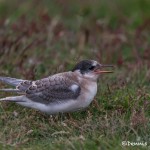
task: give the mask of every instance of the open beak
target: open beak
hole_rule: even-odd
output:
[[[115,66],[111,65],[98,65],[96,69],[93,71],[97,74],[106,73],[113,73],[113,71],[103,70],[102,69],[102,68],[111,67],[111,68]]]

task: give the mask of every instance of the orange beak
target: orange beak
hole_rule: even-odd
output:
[[[106,73],[113,73],[113,71],[101,70],[102,68],[109,67],[115,67],[112,65],[98,65],[96,69],[93,71],[97,74]]]

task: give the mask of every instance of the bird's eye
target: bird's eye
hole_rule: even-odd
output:
[[[90,68],[89,66],[89,70],[94,70],[95,66],[91,66]]]

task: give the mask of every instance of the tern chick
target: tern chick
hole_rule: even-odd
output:
[[[15,92],[19,94],[19,96],[15,96],[3,98],[0,99],[0,101],[6,101],[15,102],[23,106],[31,108],[36,109],[49,114],[53,114],[69,112],[77,111],[85,108],[89,106],[97,92],[97,80],[101,73],[110,73],[113,71],[109,71],[103,70],[103,68],[108,67],[114,67],[111,65],[103,65],[93,60],[83,60],[75,65],[75,66],[71,71],[55,74],[46,78],[34,81],[18,79],[14,78],[6,77],[0,77],[0,81],[15,87],[14,89],[0,89],[0,91],[11,92]]]

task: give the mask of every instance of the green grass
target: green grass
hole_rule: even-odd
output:
[[[150,43],[149,36],[150,2],[147,0],[125,0],[121,1],[117,0],[111,1],[106,0],[98,1],[88,1],[84,2],[69,0],[65,2],[55,0],[52,2],[45,0],[41,2],[33,1],[20,1],[14,0],[13,2],[1,0],[0,5],[0,75],[33,80],[42,78],[58,72],[70,70],[77,61],[84,59],[94,59],[106,64],[114,64],[116,67],[113,74],[106,75],[101,77],[98,83],[98,92],[92,104],[84,111],[61,115],[50,116],[31,109],[25,108],[12,103],[0,102],[0,149],[14,149],[41,150],[54,149],[87,150],[108,149],[112,150],[129,149],[150,149],[150,81],[150,57],[149,49]],[[139,142],[147,142],[148,146],[122,146],[122,141]],[[10,96],[11,94],[1,92],[0,97]],[[0,83],[0,87],[4,88],[6,86]]]

